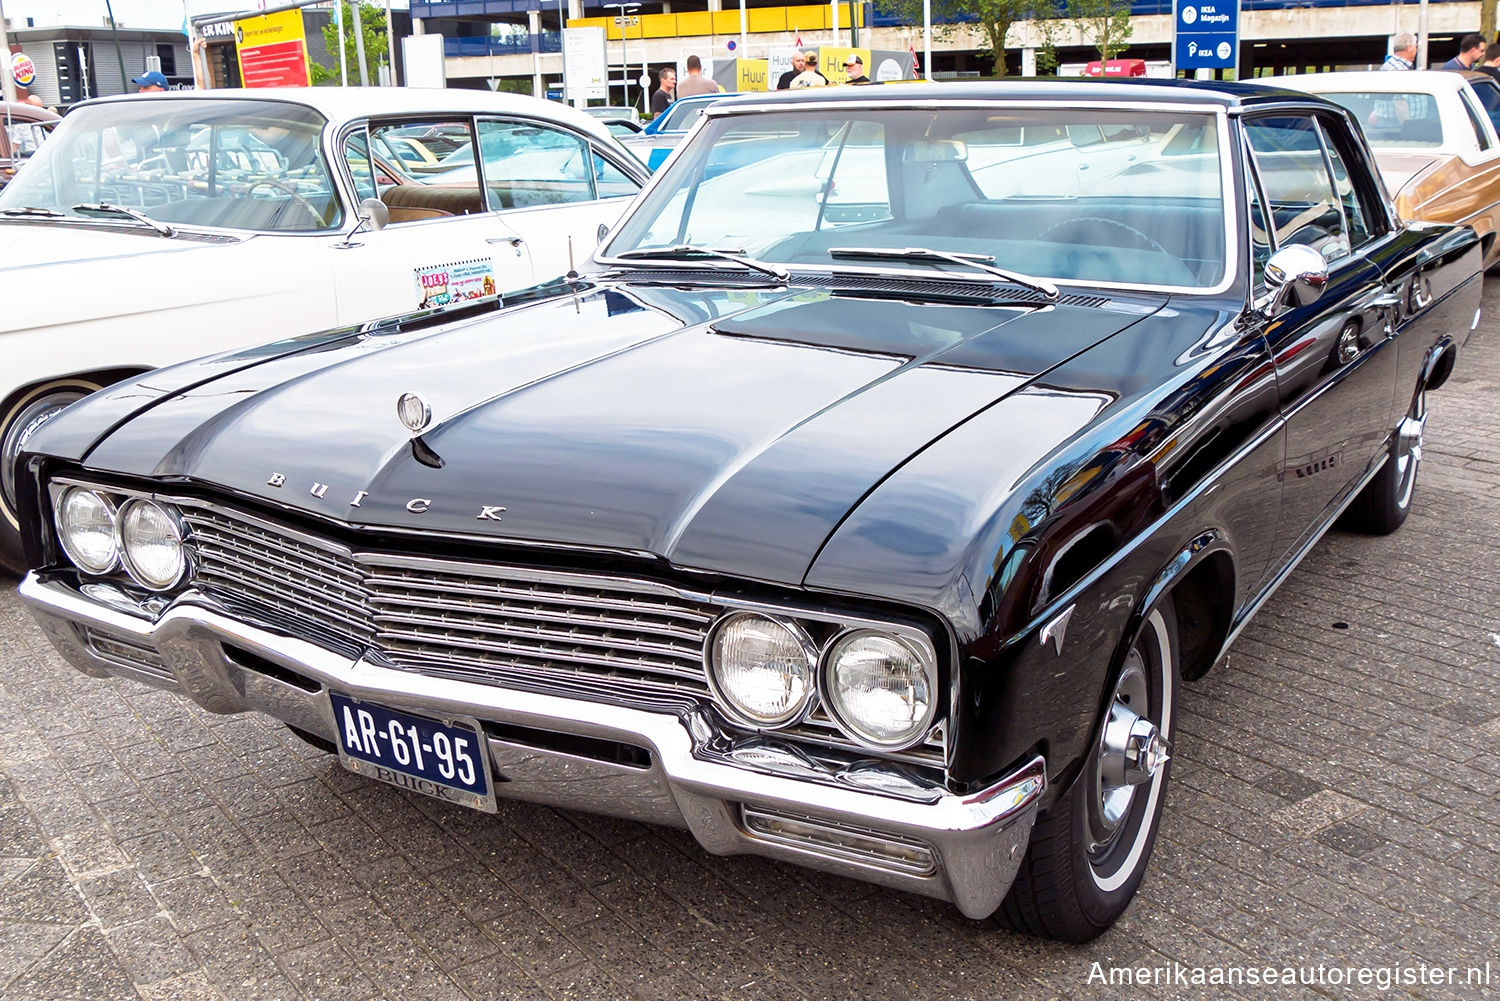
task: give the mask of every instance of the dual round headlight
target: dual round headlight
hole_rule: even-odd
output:
[[[118,505],[101,492],[74,486],[63,493],[56,510],[57,531],[65,554],[81,569],[92,575],[104,575],[122,565],[133,580],[150,590],[166,590],[178,584],[188,570],[180,518],[172,509],[146,498],[131,498]]]
[[[861,627],[840,632],[822,651],[796,623],[755,612],[735,612],[720,620],[710,636],[706,658],[710,687],[723,708],[734,719],[752,726],[774,728],[799,722],[810,712],[819,688],[831,717],[848,735],[865,744],[884,749],[903,749],[923,739],[937,712],[936,671],[933,659],[916,640],[894,632]]]

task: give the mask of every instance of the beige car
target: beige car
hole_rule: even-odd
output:
[[[1335,72],[1266,78],[1259,81],[1318,94],[1350,110],[1362,126],[1399,215],[1407,219],[1462,223],[1472,226],[1482,238],[1487,269],[1500,261],[1500,81],[1484,73],[1434,70],[1403,72]]]

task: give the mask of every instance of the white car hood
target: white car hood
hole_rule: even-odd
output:
[[[78,225],[3,221],[0,230],[0,279],[14,294],[8,295],[0,332],[34,330],[163,311],[258,296],[278,295],[306,283],[291,267],[277,267],[273,247],[259,238],[181,236],[165,238],[144,229],[116,231]]]

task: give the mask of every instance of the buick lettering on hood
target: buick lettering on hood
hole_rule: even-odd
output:
[[[362,776],[486,812],[503,796],[688,828],[707,852],[757,854],[950,901],[966,915],[1069,941],[1091,939],[1120,917],[1142,880],[1163,812],[1183,683],[1202,676],[1335,519],[1374,532],[1395,531],[1415,502],[1427,395],[1446,381],[1478,319],[1481,246],[1470,228],[1398,220],[1349,113],[1316,97],[1231,83],[1054,84],[883,87],[722,100],[589,260],[568,277],[511,295],[303,337],[158,371],[97,393],[35,431],[16,470],[29,571],[20,589],[49,637],[81,672],[158,685],[216,713],[267,712]]]

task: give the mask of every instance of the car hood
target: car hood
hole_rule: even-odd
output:
[[[111,224],[23,222],[0,220],[0,284],[26,292],[7,297],[0,332],[61,327],[102,318],[154,313],[215,300],[252,297],[276,292],[300,278],[279,268],[234,268],[228,261],[234,248],[247,247],[252,239],[186,233],[167,239],[145,229]]]
[[[939,438],[1052,368],[1160,308],[1163,299],[1065,301],[1049,307],[933,304],[805,291],[708,291],[616,284],[503,309],[478,310],[452,322],[305,341],[278,357],[165,370],[82,404],[37,433],[38,452],[119,419],[133,398],[140,410],[78,455],[90,469],[192,482],[371,530],[427,531],[654,555],[684,566],[790,583],[800,582],[819,547],[844,517],[893,471]],[[398,397],[419,394],[431,409],[432,423],[416,440],[397,418]]]

